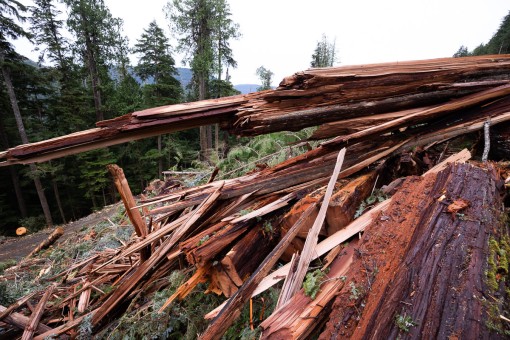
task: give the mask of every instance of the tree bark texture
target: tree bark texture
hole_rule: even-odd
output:
[[[321,339],[379,339],[384,338],[421,339],[452,338],[466,339],[477,338],[503,338],[507,329],[498,316],[504,312],[505,288],[508,281],[508,266],[503,248],[508,248],[508,227],[502,222],[504,214],[502,203],[503,186],[497,170],[492,164],[477,166],[466,164],[455,164],[436,174],[427,175],[423,178],[411,177],[395,195],[389,208],[378,216],[366,230],[354,262],[346,274],[348,280],[337,297],[329,323]]]

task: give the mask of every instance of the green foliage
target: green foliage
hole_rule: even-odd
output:
[[[510,53],[510,11],[503,19],[498,30],[486,44],[482,43],[473,50],[474,51],[469,52],[465,46],[461,46],[458,51],[454,55],[454,57],[459,57],[471,55],[477,56],[477,55],[500,54],[506,54]]]
[[[413,320],[409,315],[408,317],[405,313],[402,315],[396,315],[395,320],[395,322],[399,329],[404,332],[409,332],[410,328],[418,325],[417,324],[417,323],[413,321]]]
[[[198,99],[204,99],[210,91],[208,89],[208,81],[214,73],[218,74],[217,80],[221,80],[222,66],[236,66],[232,51],[229,44],[231,39],[239,38],[238,25],[232,21],[229,5],[225,0],[170,0],[165,7],[165,13],[170,22],[172,31],[178,36],[178,51],[184,53],[184,62],[189,64],[193,72],[192,91],[198,94]],[[218,96],[222,95],[221,90]]]
[[[305,295],[310,297],[311,299],[315,299],[316,296],[320,289],[323,279],[326,275],[327,273],[322,271],[319,269],[315,270],[315,271],[307,273],[305,279],[303,283],[303,287]]]
[[[280,293],[280,289],[272,287],[258,297],[253,299],[253,311],[254,331],[251,331],[249,322],[250,318],[250,314],[249,303],[245,304],[244,308],[242,309],[241,314],[238,318],[226,332],[223,337],[225,339],[244,339],[249,340],[258,339],[257,335],[259,334],[258,325],[261,321],[259,317],[264,309],[264,318],[272,314],[275,308]]]
[[[362,294],[361,289],[356,286],[354,282],[351,281],[349,284],[351,294],[350,295],[349,299],[353,300],[357,300]]]
[[[25,17],[23,15],[27,10],[28,8],[20,2],[16,0],[0,0],[0,53],[2,57],[13,51],[12,50],[12,46],[8,39],[15,40],[21,37],[30,38],[30,34],[18,23],[25,21]]]
[[[329,67],[333,66],[333,65],[337,60],[336,39],[330,42],[324,33],[321,40],[317,42],[317,44],[313,54],[312,55],[312,60],[310,66],[314,68]]]
[[[31,30],[33,34],[33,40],[38,45],[37,49],[41,49],[40,62],[46,57],[51,61],[56,64],[59,71],[63,73],[69,71],[71,60],[68,55],[69,51],[68,41],[60,33],[63,28],[63,20],[59,19],[62,12],[56,9],[52,0],[34,0],[34,5],[31,9]]]
[[[273,72],[263,66],[257,67],[256,74],[259,78],[261,82],[261,86],[257,88],[257,92],[258,91],[268,90],[271,89],[272,78],[274,74]]]
[[[466,46],[462,45],[461,45],[457,52],[452,56],[455,58],[464,57],[469,55],[469,52]]]
[[[145,81],[151,79],[153,80],[153,84],[144,84],[143,89],[144,103],[149,107],[172,104],[180,102],[182,91],[180,84],[174,76],[176,73],[175,62],[170,52],[170,45],[162,29],[153,20],[149,25],[137,42],[133,51],[141,56],[135,69],[136,73]]]
[[[296,132],[279,132],[258,136],[248,139],[242,139],[238,141],[238,145],[232,147],[226,157],[218,161],[217,166],[220,168],[223,178],[241,175],[255,168],[257,164],[267,164],[269,167],[275,165],[289,158],[300,154],[308,150],[304,145],[300,146],[295,146],[291,145],[307,139],[313,132],[313,127]]]
[[[37,231],[45,228],[46,224],[45,220],[44,215],[39,215],[35,216],[31,216],[24,218],[20,219],[19,222],[20,225],[26,228],[31,232],[35,232]]]
[[[85,197],[90,198],[95,208],[101,206],[98,200],[102,195],[104,205],[107,205],[105,189],[111,184],[111,180],[106,169],[106,165],[115,163],[116,161],[113,154],[107,149],[100,149],[91,151],[77,155],[78,160],[80,160],[79,167],[79,172],[81,180],[79,186],[81,188],[85,190]]]
[[[6,269],[10,268],[11,267],[16,265],[17,263],[17,261],[13,259],[10,259],[3,262],[0,262],[0,275],[2,275]]]
[[[388,197],[387,195],[383,193],[380,189],[375,189],[368,198],[367,198],[363,201],[362,201],[360,205],[356,211],[354,217],[355,219],[361,216],[365,211],[367,209],[376,203],[380,203],[387,199]]]
[[[0,283],[0,305],[4,306],[8,306],[16,301],[16,297],[14,296],[13,296],[11,288],[8,283],[9,282],[3,281],[1,282]]]
[[[264,221],[263,226],[263,232],[270,235],[274,233],[274,229],[271,222],[269,221]]]
[[[210,236],[208,235],[206,235],[200,239],[197,245],[198,247],[205,243],[206,242],[210,239]]]
[[[132,313],[125,313],[114,328],[107,330],[109,339],[145,339],[158,338],[167,339],[171,338],[180,339],[196,339],[199,333],[203,333],[209,322],[202,317],[219,303],[221,299],[213,294],[204,294],[206,287],[201,283],[187,298],[182,301],[176,301],[162,313],[157,312],[168,298],[175,292],[178,287],[184,283],[187,277],[179,271],[173,271],[168,278],[168,287],[154,294],[152,300],[152,304],[149,309],[141,310],[134,309]]]

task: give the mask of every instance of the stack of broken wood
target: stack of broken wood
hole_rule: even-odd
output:
[[[104,251],[76,264],[51,279],[55,282],[46,290],[27,296],[0,314],[1,321],[42,338],[52,335],[75,335],[75,328],[87,317],[96,333],[118,319],[138,294],[151,295],[169,283],[162,280],[185,261],[194,273],[158,310],[164,313],[174,301],[185,299],[199,283],[208,283],[208,293],[225,296],[225,303],[206,315],[211,321],[201,338],[219,339],[254,296],[283,281],[277,308],[259,325],[265,338],[305,338],[320,331],[322,338],[457,337],[504,337],[508,331],[508,269],[509,239],[503,203],[505,168],[495,163],[465,163],[472,155],[461,148],[469,135],[473,152],[489,151],[489,136],[495,141],[490,152],[506,158],[504,136],[510,130],[504,122],[510,120],[510,55],[432,60],[308,70],[283,80],[278,89],[248,95],[152,109],[101,123],[97,129],[11,149],[0,154],[7,164],[41,161],[120,142],[215,122],[238,135],[252,135],[319,125],[312,138],[330,138],[318,147],[273,167],[239,177],[181,189],[136,203],[121,169],[113,165],[109,167],[136,233],[131,242],[115,251]],[[325,274],[312,297],[302,284],[313,260],[320,258]],[[30,317],[20,314],[29,300],[39,301]],[[91,300],[91,291],[107,281],[115,289],[102,291]]]

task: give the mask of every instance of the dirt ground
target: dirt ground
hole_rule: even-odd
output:
[[[48,228],[37,232],[20,237],[7,237],[0,240],[0,263],[11,259],[20,260],[27,255],[55,229],[53,228]],[[66,240],[84,227],[90,225],[94,225],[101,221],[106,219],[117,212],[119,203],[105,207],[101,210],[76,221],[69,223],[63,226],[64,230],[64,234],[57,242],[57,244]]]

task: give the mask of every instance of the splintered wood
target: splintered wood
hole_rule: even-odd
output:
[[[46,161],[55,158],[166,133],[219,123],[222,128],[238,135],[247,136],[287,130],[297,131],[310,126],[325,124],[315,133],[318,138],[340,137],[336,142],[379,136],[385,131],[405,126],[414,128],[410,136],[431,132],[430,128],[420,129],[417,124],[444,118],[439,129],[452,124],[466,130],[479,116],[494,116],[510,112],[509,100],[497,102],[507,96],[510,79],[510,55],[495,55],[460,58],[449,58],[378,64],[348,66],[302,71],[284,79],[277,89],[244,95],[160,107],[132,113],[106,121],[98,122],[96,128],[48,140],[16,147],[0,153],[0,165]],[[490,104],[484,114],[475,113],[486,105]],[[470,112],[470,117],[463,116]]]
[[[98,128],[37,143],[19,146],[0,153],[4,165],[42,161],[149,136],[215,123],[235,134],[246,136],[318,126],[311,138],[332,138],[298,156],[245,175],[189,188],[173,187],[172,192],[136,202],[120,167],[108,166],[136,235],[116,249],[106,249],[77,260],[46,281],[54,282],[48,288],[37,291],[0,310],[0,326],[12,336],[41,339],[48,337],[75,337],[83,321],[94,336],[113,329],[121,317],[130,313],[171,313],[177,302],[191,297],[202,284],[206,294],[222,295],[224,303],[202,310],[210,325],[200,330],[202,339],[220,339],[249,303],[252,314],[256,296],[286,280],[276,310],[266,310],[266,300],[260,317],[251,316],[246,326],[261,330],[262,338],[307,338],[322,333],[321,338],[393,338],[420,337],[463,338],[478,334],[496,339],[510,330],[503,318],[509,318],[503,297],[510,281],[505,255],[508,232],[502,224],[502,185],[497,163],[463,165],[471,156],[462,139],[466,135],[475,140],[472,150],[478,158],[484,143],[482,130],[486,121],[491,120],[491,155],[508,158],[510,107],[510,55],[442,59],[306,70],[284,79],[276,90],[151,109],[98,123]],[[157,292],[169,288],[169,274],[182,269],[187,276],[158,306],[150,302]],[[302,286],[311,267],[323,270],[323,279],[316,283],[314,299]],[[498,249],[488,248],[491,240],[499,244]],[[465,312],[472,311],[474,323]],[[434,277],[433,283],[421,278]]]

